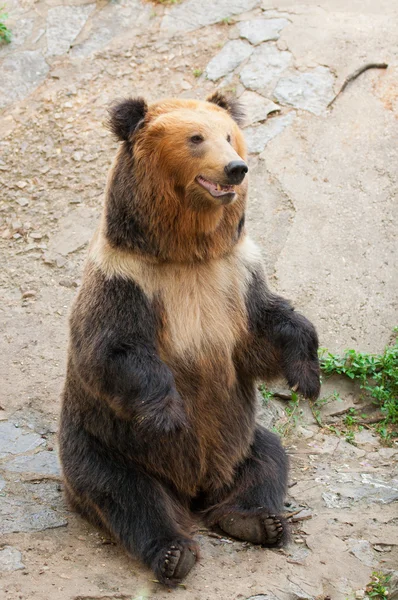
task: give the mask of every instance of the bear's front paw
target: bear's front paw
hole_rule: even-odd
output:
[[[172,433],[184,428],[188,427],[188,420],[184,408],[182,399],[176,389],[170,391],[168,395],[158,400],[153,400],[146,403],[144,412],[136,418],[142,429],[153,430],[166,434]]]
[[[195,543],[189,540],[183,540],[177,539],[160,551],[153,563],[152,567],[156,576],[160,582],[170,587],[174,587],[187,576],[197,561],[197,548]]]
[[[294,391],[311,400],[315,400],[319,397],[320,391],[320,375],[319,364],[317,360],[300,360],[289,365],[289,366],[286,370],[286,375],[289,386]]]

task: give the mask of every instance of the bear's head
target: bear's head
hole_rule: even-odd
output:
[[[239,125],[243,117],[238,104],[217,92],[206,101],[168,99],[149,105],[141,98],[125,100],[114,105],[110,112],[109,127],[122,143],[108,182],[106,209],[106,237],[112,246],[132,250],[164,260],[184,262],[214,258],[230,251],[242,234],[247,185],[246,147]]]

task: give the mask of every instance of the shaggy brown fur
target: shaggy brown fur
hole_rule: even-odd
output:
[[[66,489],[72,506],[90,521],[107,529],[132,554],[139,556],[165,585],[174,585],[188,573],[197,558],[197,547],[191,536],[194,514],[200,513],[208,525],[218,524],[233,536],[266,545],[280,544],[286,536],[286,526],[277,515],[282,507],[287,477],[287,458],[277,437],[255,423],[255,381],[282,375],[304,395],[314,398],[320,393],[316,333],[311,323],[294,311],[288,302],[268,291],[258,251],[245,232],[244,218],[247,190],[245,142],[237,123],[242,117],[236,104],[217,94],[206,102],[170,99],[148,106],[142,99],[123,101],[111,110],[110,127],[122,142],[108,181],[105,208],[101,224],[91,244],[83,284],[72,311],[68,367],[63,399],[60,442]]]

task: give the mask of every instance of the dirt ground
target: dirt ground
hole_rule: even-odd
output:
[[[336,351],[349,347],[378,353],[390,340],[397,318],[397,264],[398,64],[398,13],[395,1],[330,1],[190,0],[168,5],[130,0],[91,3],[84,0],[11,0],[6,4],[14,42],[0,46],[0,259],[1,306],[0,375],[0,596],[6,600],[166,599],[173,596],[189,600],[281,600],[361,598],[373,571],[398,569],[398,447],[384,447],[370,429],[358,433],[354,445],[319,428],[306,403],[302,402],[296,426],[284,440],[291,459],[291,485],[286,512],[292,515],[292,542],[284,550],[266,550],[198,530],[202,558],[181,588],[171,592],[154,583],[152,574],[66,508],[63,500],[56,439],[60,392],[65,370],[68,310],[79,286],[87,245],[99,218],[107,172],[117,148],[104,126],[107,106],[114,98],[141,94],[149,101],[165,96],[204,98],[217,87],[243,97],[250,115],[248,129],[251,183],[249,229],[261,247],[272,287],[288,297],[318,326],[322,345]],[[337,389],[344,401],[327,403],[322,410],[323,419],[338,423],[340,411],[360,406],[358,389],[338,380],[325,383],[323,396]],[[368,62],[388,62],[388,69],[367,71],[344,91],[330,110],[327,105],[351,71]],[[273,401],[259,409],[259,418],[271,427],[286,420],[283,402]]]

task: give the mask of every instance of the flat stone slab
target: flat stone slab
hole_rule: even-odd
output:
[[[274,91],[274,97],[280,104],[291,106],[295,108],[306,110],[318,116],[323,113],[334,96],[334,78],[331,72],[328,68],[319,66],[310,72],[301,73],[281,78],[278,83]]]
[[[281,30],[290,23],[287,19],[282,18],[280,19],[255,19],[248,21],[243,21],[238,24],[238,29],[240,36],[247,39],[251,44],[255,45],[267,41],[274,41],[279,39]]]
[[[50,240],[48,249],[50,254],[55,253],[64,257],[85,247],[90,240],[94,232],[98,218],[98,211],[94,211],[84,206],[75,209],[66,216],[59,220],[59,230]]]
[[[161,30],[169,35],[173,35],[176,33],[193,31],[205,26],[220,22],[224,19],[250,10],[261,4],[259,0],[216,0],[203,0],[199,2],[196,0],[188,0],[172,7],[169,13],[164,16],[161,25]]]
[[[0,67],[1,71],[0,102],[0,109],[15,101],[25,97],[43,82],[47,75],[49,67],[40,51],[27,51],[22,51],[16,52],[4,59]]]
[[[276,104],[257,93],[247,90],[239,97],[239,103],[241,103],[246,116],[244,125],[249,126],[266,120],[269,114],[280,111],[280,107]]]
[[[349,549],[349,552],[364,564],[370,567],[376,566],[377,562],[375,558],[371,544],[367,540],[361,539],[356,539],[350,538],[345,541]]]
[[[45,443],[41,436],[35,433],[25,431],[21,428],[16,427],[14,424],[8,421],[0,422],[0,458],[3,458],[9,455],[20,454],[30,451]]]
[[[104,49],[115,36],[120,36],[124,33],[128,33],[132,44],[133,38],[136,33],[143,30],[148,24],[152,10],[150,4],[136,0],[120,0],[120,1],[107,3],[104,7],[93,14],[90,20],[90,27],[83,30],[81,35],[77,39],[70,52],[71,56],[83,57],[88,56],[93,53]]]
[[[62,527],[67,525],[67,521],[63,514],[58,512],[50,507],[44,506],[38,503],[27,501],[21,498],[2,498],[0,504],[0,534],[36,531],[42,531],[48,529]]]
[[[58,483],[50,481],[42,481],[38,483],[24,483],[18,482],[10,485],[10,489],[4,492],[0,498],[0,534],[35,531],[39,531],[51,528],[64,527],[67,523],[65,512],[65,507],[61,491]]]
[[[278,600],[278,599],[274,594],[270,593],[271,594],[261,594],[249,597],[247,600]]]
[[[355,502],[361,502],[368,505],[373,503],[388,504],[398,500],[398,479],[393,479],[386,481],[365,473],[354,473],[341,473],[334,475],[332,480],[328,482],[328,492],[322,493],[323,500],[328,508],[349,508]]]
[[[61,474],[60,466],[57,454],[55,451],[43,451],[31,456],[27,456],[23,455],[9,461],[3,465],[3,469],[7,472],[18,473],[23,474],[25,479],[46,478],[60,478]]]
[[[51,56],[62,55],[68,51],[72,43],[77,37],[85,24],[89,16],[96,6],[94,3],[80,6],[57,6],[49,9],[47,17],[47,54]]]
[[[247,43],[240,40],[233,40],[228,42],[227,42],[220,52],[210,61],[206,68],[206,77],[212,81],[216,81],[231,72],[253,53],[253,48]]]
[[[15,548],[11,546],[6,546],[0,550],[0,572],[10,572],[18,570],[25,569],[25,566],[22,562],[22,556],[20,551]]]
[[[259,153],[263,152],[268,142],[279,134],[289,125],[294,121],[294,113],[288,113],[288,114],[280,117],[276,117],[271,119],[264,124],[256,127],[249,127],[245,129],[245,137],[247,144],[248,151],[251,153]]]
[[[248,62],[243,68],[240,74],[240,78],[243,85],[248,89],[266,94],[274,80],[291,65],[292,59],[292,55],[287,51],[281,51],[273,44],[263,44],[255,48]]]

